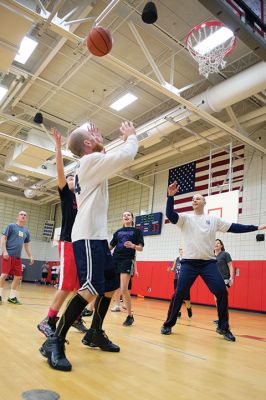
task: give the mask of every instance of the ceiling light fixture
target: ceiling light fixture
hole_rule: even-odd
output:
[[[124,95],[119,99],[110,105],[110,108],[115,109],[113,110],[119,111],[126,107],[130,104],[137,100],[137,97],[131,93],[128,93]]]
[[[38,44],[38,42],[25,36],[22,41],[18,52],[14,60],[22,64],[25,64],[35,49]]]
[[[1,101],[5,96],[8,90],[9,89],[3,86],[0,86],[0,103]]]
[[[13,183],[17,181],[18,179],[19,178],[15,175],[12,175],[8,177],[7,180],[8,182],[12,182]]]

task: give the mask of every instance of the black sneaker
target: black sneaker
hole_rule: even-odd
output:
[[[82,311],[81,316],[84,317],[88,317],[93,315],[93,310],[89,310],[86,308]]]
[[[7,301],[12,304],[18,305],[22,305],[22,303],[15,297],[13,298],[8,298],[8,300]]]
[[[213,320],[213,325],[214,323],[217,327],[218,326],[219,320]]]
[[[221,335],[223,335],[225,340],[235,342],[236,340],[235,336],[232,333],[229,329],[227,330],[223,330],[218,327],[217,326],[216,332]]]
[[[133,324],[134,320],[134,319],[133,315],[128,315],[126,319],[123,324],[123,326],[131,326]]]
[[[190,307],[191,308],[187,308],[187,313],[189,318],[192,318],[193,313],[192,312],[192,308]]]
[[[172,333],[172,329],[173,328],[169,327],[162,326],[161,329],[161,334],[168,335],[170,335]]]
[[[0,295],[0,306],[2,303],[2,297]]]
[[[80,332],[82,333],[86,333],[88,329],[86,327],[84,324],[84,322],[82,318],[78,319],[80,320],[73,321],[75,322],[71,325],[75,328]]]
[[[120,347],[111,342],[108,337],[103,330],[97,330],[90,328],[82,340],[82,343],[87,346],[92,347],[99,347],[102,351],[113,352],[118,352],[120,351]]]
[[[44,342],[42,346],[39,350],[42,355],[48,359],[48,362],[50,366],[54,369],[60,370],[63,371],[70,371],[72,368],[72,366],[65,356],[65,338],[59,337],[50,337]]]
[[[56,328],[56,324],[59,318],[57,317],[46,317],[45,319],[40,322],[37,326],[38,330],[42,333],[47,337],[50,337],[54,335]]]

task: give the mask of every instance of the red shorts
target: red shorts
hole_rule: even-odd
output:
[[[9,258],[8,259],[4,259],[2,255],[1,260],[2,270],[2,274],[12,275],[21,277],[22,275],[22,259],[14,256],[9,256]]]
[[[58,289],[69,291],[77,291],[80,287],[79,282],[76,265],[74,256],[73,247],[72,243],[70,242],[59,241],[59,245],[60,267],[59,284]]]

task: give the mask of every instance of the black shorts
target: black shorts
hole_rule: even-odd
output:
[[[80,290],[84,290],[87,289],[91,294],[102,295],[106,292],[115,290],[120,287],[119,276],[116,272],[108,244],[107,240],[80,240],[73,243],[73,247],[80,285]]]
[[[43,272],[42,275],[43,280],[44,279],[48,277],[48,272]]]
[[[58,274],[51,274],[51,279],[52,281],[56,281],[58,278]]]
[[[116,259],[118,260],[114,260],[114,262],[116,270],[119,274],[122,273],[126,273],[130,275],[131,276],[133,276],[134,272],[135,263],[134,260],[130,259],[120,259],[122,260]]]

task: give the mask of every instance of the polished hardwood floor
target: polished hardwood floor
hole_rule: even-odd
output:
[[[0,337],[1,344],[0,371],[1,384],[0,391],[0,400],[14,400],[21,399],[21,392],[33,389],[44,389],[58,392],[61,400],[83,400],[94,399],[105,400],[174,399],[253,400],[266,400],[266,315],[236,311],[230,311],[231,328],[237,339],[236,343],[228,342],[215,332],[215,327],[212,322],[216,317],[215,308],[200,306],[193,306],[193,318],[189,320],[183,307],[181,317],[170,336],[160,335],[160,328],[166,314],[168,302],[137,298],[133,298],[133,306],[135,321],[133,327],[123,327],[122,323],[126,316],[124,312],[116,313],[109,311],[104,326],[105,330],[112,341],[121,346],[121,353],[107,353],[100,350],[87,348],[81,344],[82,334],[71,327],[68,337],[70,344],[66,346],[66,353],[73,366],[72,372],[62,372],[51,369],[38,350],[44,338],[36,328],[37,323],[45,316],[55,288],[23,283],[18,297],[24,303],[19,307],[6,302],[10,286],[6,282],[3,303],[0,307],[1,320]],[[87,325],[90,325],[91,318],[86,318]]]

